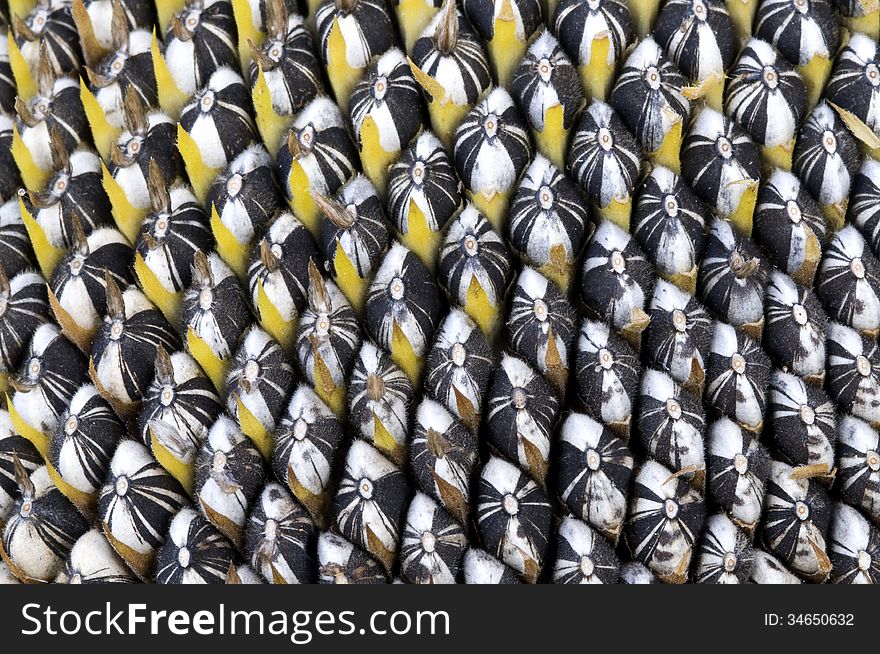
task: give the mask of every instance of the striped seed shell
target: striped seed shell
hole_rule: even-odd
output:
[[[155,365],[155,375],[144,396],[142,408],[138,420],[138,431],[143,444],[150,446],[154,437],[173,452],[181,452],[181,460],[192,461],[208,430],[221,412],[223,407],[211,381],[207,378],[195,360],[187,352],[180,351],[169,354],[161,347],[156,350]],[[173,443],[166,443],[163,438],[169,427],[176,438]],[[159,428],[154,430],[158,422]]]
[[[221,360],[227,360],[233,356],[246,329],[252,319],[243,288],[232,271],[215,252],[208,253],[196,252],[194,256],[192,283],[184,292],[181,307],[180,322],[186,327],[187,333],[191,333],[207,343],[213,353]],[[190,347],[189,336],[185,342]]]
[[[269,481],[265,486],[251,509],[244,535],[244,556],[264,578],[271,583],[280,584],[315,583],[314,549],[317,531],[308,514],[286,489],[277,483]]]
[[[659,583],[657,577],[643,564],[636,561],[621,564],[620,572],[619,583],[630,585],[646,585]]]
[[[827,227],[820,208],[793,174],[777,169],[761,187],[754,218],[754,237],[769,253],[776,266],[803,285],[811,286],[826,242]]]
[[[114,228],[100,227],[83,239],[80,233],[76,235],[73,247],[56,265],[49,284],[51,302],[55,316],[67,336],[86,352],[90,348],[91,340],[107,311],[105,276],[108,272],[119,286],[126,287],[135,281],[130,265],[134,258],[132,249],[122,233]]]
[[[628,440],[631,419],[641,373],[641,366],[638,355],[623,338],[614,333],[606,323],[585,319],[581,325],[576,349],[575,362],[576,389],[577,397],[585,412],[594,419],[603,422],[624,440]]]
[[[201,509],[210,522],[236,545],[240,544],[250,508],[265,481],[265,472],[263,458],[250,439],[243,434],[233,420],[223,416],[214,423],[201,444],[195,462],[195,476],[194,491]]]
[[[809,581],[823,582],[831,571],[831,562],[826,552],[826,537],[831,516],[831,505],[827,494],[818,483],[810,479],[792,479],[793,468],[783,463],[773,461],[770,466],[762,532],[762,540],[771,553],[778,557],[793,571]]]
[[[717,513],[707,519],[698,549],[698,556],[694,578],[697,583],[722,584],[739,584],[748,582],[753,562],[753,552],[749,536],[738,528],[724,513]]]
[[[384,584],[388,583],[384,568],[379,562],[364,550],[341,537],[329,532],[322,532],[318,538],[317,553],[318,562],[319,584]]]
[[[330,40],[335,24],[341,33],[346,46],[345,62],[349,68],[358,69],[366,68],[374,56],[384,53],[396,43],[396,31],[391,21],[391,13],[385,0],[359,0],[355,3],[322,2],[315,15],[316,30],[319,36],[321,57],[326,67],[329,63]],[[348,98],[336,98],[341,102],[346,102]]]
[[[5,43],[0,43],[0,112],[7,114],[12,114],[14,110],[15,98],[17,94],[16,89],[16,84],[9,61],[8,44],[8,39]],[[5,7],[0,9],[0,21],[7,25],[9,24],[8,17],[4,12],[9,10]]]
[[[766,316],[763,343],[765,349],[776,364],[812,382],[820,382],[825,376],[825,328],[827,317],[813,291],[798,284],[782,272],[772,271],[765,299]]]
[[[409,220],[414,208],[419,210],[430,230],[440,232],[461,205],[460,183],[452,163],[441,142],[429,131],[423,131],[401,153],[398,159],[389,167],[388,190],[388,211],[390,220],[401,234],[410,233]]]
[[[633,469],[633,458],[627,445],[610,430],[584,414],[570,413],[563,422],[556,456],[558,463],[558,483],[560,498],[573,515],[591,526],[615,544],[625,521],[630,482]]]
[[[275,433],[275,444],[272,455],[272,468],[277,478],[286,483],[295,497],[310,513],[316,522],[325,523],[327,495],[334,485],[333,473],[335,461],[344,438],[343,425],[335,415],[308,385],[300,384],[292,396],[286,412]]]
[[[703,260],[700,265],[698,287],[700,299],[717,316],[759,338],[763,328],[764,296],[768,275],[768,267],[764,262],[761,252],[752,240],[735,231],[729,222],[716,218],[711,222]]]
[[[36,4],[25,16],[14,16],[13,21],[14,30],[10,29],[10,33],[14,33],[17,46],[31,70],[37,69],[41,48],[45,46],[53,69],[57,74],[74,73],[80,69],[82,57],[82,53],[76,25],[73,19],[70,6],[62,3],[41,2]]]
[[[75,216],[86,236],[98,227],[110,224],[111,216],[110,203],[103,188],[100,157],[82,147],[68,154],[54,138],[55,144],[52,149],[55,154],[52,173],[43,189],[30,193],[31,206],[28,210],[44,232],[49,243],[57,248],[66,249],[74,245],[76,236],[74,224]]]
[[[654,24],[653,33],[660,45],[665,48],[673,62],[690,80],[698,85],[709,80],[717,80],[723,83],[724,73],[734,62],[739,46],[731,17],[724,3],[718,0],[671,0],[663,5]]]
[[[574,518],[564,517],[560,523],[558,529],[558,545],[553,573],[553,583],[568,584],[616,584],[619,576],[619,561],[611,545],[596,531],[586,524]]]
[[[669,373],[675,381],[696,392],[700,392],[703,387],[712,332],[712,318],[697,299],[661,278],[657,282],[649,307],[650,323],[645,333],[645,342],[649,360],[658,368]]]
[[[50,434],[58,426],[60,417],[67,408],[75,392],[86,380],[87,363],[82,353],[62,335],[55,325],[47,323],[36,328],[28,348],[24,354],[11,401],[16,413],[29,425],[43,434]]]
[[[684,139],[681,154],[682,177],[706,203],[715,209],[720,218],[729,219],[736,215],[749,193],[754,193],[760,179],[760,151],[743,128],[735,121],[708,107],[703,107],[696,115]],[[736,227],[743,231],[743,224]],[[750,210],[746,218],[751,218]]]
[[[751,534],[760,521],[766,488],[765,484],[769,473],[770,456],[764,446],[730,419],[722,417],[710,425],[707,436],[707,475],[709,496],[722,508],[739,527]]]
[[[847,222],[857,227],[868,242],[874,254],[880,252],[880,163],[870,157],[866,157],[852,184]]]
[[[22,184],[19,171],[12,155],[13,129],[13,122],[11,118],[0,111],[0,165],[4,171],[9,172],[0,179],[0,203],[4,203],[14,201],[17,208],[17,192]]]
[[[115,29],[111,51],[85,71],[93,70],[87,77],[89,86],[108,122],[112,127],[120,129],[124,127],[124,98],[129,88],[135,89],[145,106],[158,106],[158,92],[151,53],[152,37],[151,32],[146,29],[131,29],[122,21],[122,29]],[[118,18],[123,18],[121,10]]]
[[[864,34],[854,33],[837,57],[826,87],[825,96],[828,102],[844,110],[842,117],[855,132],[860,140],[872,133],[876,138],[880,133],[880,68],[880,50],[876,41]],[[862,133],[866,127],[869,133]]]
[[[553,20],[553,27],[563,47],[581,67],[589,66],[593,61],[593,50],[596,42],[608,39],[608,63],[616,64],[623,56],[625,50],[633,37],[628,3],[624,0],[601,0],[590,3],[579,0],[559,0]]]
[[[609,207],[614,201],[620,204],[628,203],[638,178],[642,157],[639,146],[627,127],[611,106],[596,99],[583,113],[574,132],[566,161],[566,168],[591,200],[603,208]]]
[[[16,189],[12,199],[0,205],[0,259],[8,277],[11,278],[26,269],[35,267],[36,263],[29,236],[22,220],[18,197]],[[11,171],[12,167],[4,169]]]
[[[433,344],[427,356],[424,386],[429,395],[445,406],[473,432],[479,427],[484,395],[493,367],[494,354],[484,334],[464,311],[454,307],[440,325]]]
[[[818,477],[820,481],[833,481],[836,433],[836,418],[834,405],[823,390],[808,385],[802,380],[791,374],[775,371],[771,380],[768,411],[770,417],[772,444],[781,459],[795,467],[795,472],[810,477]]]
[[[88,522],[52,483],[45,465],[39,468],[28,476],[24,468],[18,465],[16,475],[21,494],[4,528],[2,541],[4,557],[16,577],[23,581],[50,582],[57,575],[78,538],[88,530]]]
[[[100,529],[93,527],[82,535],[72,547],[64,566],[54,581],[63,584],[128,584],[137,583],[137,578],[114,550]]]
[[[771,362],[759,344],[744,331],[716,321],[709,350],[704,401],[710,407],[733,420],[751,433],[759,433],[764,423],[767,390],[770,382]]]
[[[785,0],[763,0],[759,4],[754,21],[754,34],[775,46],[792,65],[800,67],[807,66],[816,56],[831,60],[838,50],[839,40],[838,22],[833,13],[833,9],[829,0],[813,0],[804,6]]]
[[[127,436],[126,429],[107,401],[102,398],[93,384],[87,383],[79,388],[70,401],[69,408],[60,416],[59,425],[51,436],[49,458],[52,465],[64,482],[85,499],[94,497],[103,484],[109,468],[111,459],[119,441]]]
[[[268,87],[274,111],[283,116],[295,115],[324,90],[322,69],[311,35],[302,17],[292,11],[288,12],[284,2],[265,2],[267,35],[262,45],[252,48],[253,60],[249,67],[249,77],[251,89],[255,87],[261,69]]]
[[[113,27],[112,22],[114,6],[118,4],[125,18],[125,24],[131,29],[137,28],[150,29],[156,22],[156,6],[152,3],[146,3],[135,0],[90,0],[84,3],[98,44],[103,47],[113,47]],[[83,47],[86,63],[89,63],[90,52],[88,46],[83,42]],[[75,10],[74,17],[75,21],[80,21]]]
[[[856,510],[842,503],[837,503],[833,508],[828,538],[829,556],[832,566],[830,583],[847,584],[880,584],[880,531],[874,527]]]
[[[435,330],[442,317],[443,307],[438,287],[432,274],[417,256],[399,243],[394,243],[384,258],[368,290],[365,312],[366,327],[373,339],[388,350],[394,352],[400,335],[408,341],[414,355],[419,358],[423,358],[431,344]]]
[[[461,524],[466,524],[470,511],[470,480],[478,459],[477,440],[469,430],[441,405],[431,399],[424,399],[416,410],[409,455],[411,469],[416,483],[422,491],[433,497]]]
[[[432,97],[434,89],[426,89],[427,97],[434,102],[450,102],[460,107],[473,105],[492,84],[488,61],[479,38],[468,20],[450,2],[448,11],[455,12],[458,21],[446,16],[444,10],[438,13],[412,46],[411,59],[417,68],[436,82],[443,95],[439,97]],[[450,30],[444,26],[453,21],[456,26]]]
[[[525,262],[538,268],[565,290],[577,257],[580,253],[585,239],[592,231],[587,208],[576,184],[563,174],[557,167],[539,153],[526,170],[517,187],[510,210],[509,238],[513,248]]]
[[[176,87],[187,96],[191,96],[206,85],[214,72],[224,66],[237,68],[239,60],[235,41],[236,29],[232,3],[228,0],[188,0],[179,11],[172,16],[164,37],[165,47],[164,58]]]
[[[513,260],[503,238],[493,230],[488,220],[472,204],[468,204],[449,224],[439,259],[438,279],[449,295],[452,301],[466,308],[470,291],[477,286],[485,294],[488,305],[499,308],[513,275]],[[468,311],[472,318],[482,325],[481,318]]]
[[[674,172],[662,166],[657,166],[642,180],[632,218],[634,236],[653,263],[658,274],[689,292],[694,292],[696,280],[697,266],[703,252],[706,227],[703,215],[707,211],[702,203]]]
[[[89,126],[80,97],[80,90],[78,80],[71,76],[55,76],[47,49],[41,53],[36,77],[37,83],[36,94],[29,98],[19,98],[15,106],[15,123],[22,141],[27,148],[36,166],[44,171],[52,168],[52,156],[49,136],[53,131],[57,131],[65,150],[72,153],[85,138],[88,143]]]
[[[397,556],[404,516],[405,505],[409,490],[406,475],[376,449],[365,441],[357,439],[352,444],[346,457],[344,468],[334,502],[334,523],[340,534],[361,547],[374,556],[390,571]]]
[[[686,579],[696,543],[703,525],[705,516],[704,498],[684,478],[675,475],[661,464],[650,459],[636,472],[626,529],[628,546],[634,559],[644,564],[661,580],[668,583],[683,583]]]
[[[462,559],[468,542],[465,528],[460,524],[432,498],[421,492],[417,492],[409,506],[401,540],[400,558],[401,562],[401,575],[406,582],[418,584],[455,584],[461,567]]]
[[[308,304],[300,316],[296,337],[296,349],[300,367],[311,384],[326,398],[347,385],[348,376],[361,343],[360,327],[356,313],[337,285],[330,280],[324,280],[317,271],[317,266],[310,266],[310,279],[307,296]]]
[[[46,282],[38,272],[23,271],[11,278],[7,278],[4,268],[0,263],[0,374],[8,374],[17,370],[31,336],[38,326],[49,321],[49,307],[46,292]]]
[[[610,96],[610,103],[620,115],[643,148],[650,152],[658,151],[670,131],[677,125],[682,125],[687,121],[690,111],[690,103],[682,91],[688,82],[672,61],[668,59],[652,36],[648,36],[639,43],[626,59]]]
[[[390,356],[368,340],[362,344],[350,377],[348,392],[349,421],[357,430],[360,436],[397,461],[402,461],[408,437],[410,410],[414,397],[414,389],[408,376],[392,361]]]
[[[492,455],[479,474],[476,504],[477,530],[487,551],[513,569],[527,582],[534,583],[541,572],[546,554],[552,519],[552,508],[548,497],[539,485],[511,463]]]
[[[355,171],[358,166],[358,152],[348,133],[345,122],[337,105],[327,97],[319,96],[304,107],[295,119],[287,136],[287,147],[282,146],[276,159],[276,171],[287,199],[292,201],[296,195],[311,190],[325,195],[334,194]],[[290,188],[291,168],[295,163],[305,172],[308,187],[303,188]]]
[[[168,353],[181,349],[180,338],[161,313],[134,285],[121,291],[109,274],[105,279],[107,294],[107,311],[92,343],[90,369],[94,381],[102,395],[124,413],[130,413],[143,398],[153,378],[155,356],[158,348],[163,347]]]
[[[758,584],[802,584],[803,582],[795,575],[788,571],[786,567],[778,559],[756,546],[753,551],[753,564],[750,579],[751,582]]]
[[[753,38],[745,45],[736,63],[728,73],[729,81],[726,87],[724,99],[726,113],[744,127],[756,142],[766,147],[784,146],[789,147],[806,112],[806,91],[803,80],[795,69],[783,59],[775,48],[764,40]]]
[[[628,233],[609,221],[602,221],[584,251],[581,285],[581,296],[586,306],[632,342],[636,340],[648,324],[647,303],[654,286],[653,267],[635,240]]]
[[[847,226],[835,234],[825,250],[816,278],[816,293],[831,318],[873,337],[880,333],[880,263],[870,250],[864,238],[854,226]]]
[[[497,194],[505,194],[511,191],[520,175],[531,159],[533,153],[527,123],[507,91],[500,87],[496,87],[468,113],[456,131],[453,159],[460,178],[467,189],[473,193],[483,195],[490,199]]]
[[[255,312],[259,315],[261,304],[260,297],[262,292],[284,321],[296,321],[299,312],[306,303],[309,283],[309,261],[319,261],[318,249],[311,234],[291,212],[285,211],[275,218],[264,237],[252,250],[248,270],[248,287]]]
[[[494,373],[487,392],[487,413],[488,439],[491,446],[507,459],[513,462],[525,471],[526,475],[543,487],[548,470],[551,445],[551,433],[559,411],[560,402],[549,383],[523,359],[514,356],[504,355]]]
[[[111,146],[108,169],[110,175],[123,191],[126,198],[133,208],[147,210],[152,207],[149,189],[150,163],[154,159],[166,186],[170,187],[184,172],[183,163],[177,147],[177,128],[174,120],[161,111],[148,109],[141,104],[140,96],[130,87],[127,92],[124,117],[126,127],[119,134]]]
[[[829,323],[827,330],[827,377],[826,389],[842,412],[849,413],[870,423],[876,427],[880,426],[880,354],[876,338],[867,337],[848,327],[835,323]]]
[[[216,210],[219,220],[238,242],[244,245],[250,245],[271,222],[283,205],[273,169],[273,161],[262,144],[252,144],[235,157],[226,169],[218,175],[208,190],[205,205]]]
[[[812,111],[800,128],[793,156],[793,169],[810,193],[822,207],[832,207],[841,222],[845,214],[852,181],[859,169],[860,157],[857,140],[848,130],[836,111],[824,99]]]
[[[563,393],[568,379],[570,350],[574,336],[575,312],[565,296],[555,284],[532,268],[524,267],[513,289],[507,325],[509,341],[514,350],[547,378],[559,393]]]
[[[274,431],[276,422],[280,417],[295,381],[294,369],[288,357],[276,341],[258,326],[252,326],[246,333],[231,365],[226,380],[226,406],[228,413],[241,423],[242,418],[239,407],[246,409],[267,432]]]
[[[485,585],[486,584],[513,585],[522,583],[518,574],[512,569],[482,549],[471,547],[466,551],[463,561],[463,571],[464,583]]]
[[[174,516],[188,501],[183,488],[154,458],[147,448],[137,441],[123,439],[117,448],[111,460],[109,472],[100,493],[97,512],[104,532],[116,551],[142,579],[149,578],[157,550],[165,540],[168,526]]]
[[[343,185],[331,203],[330,214],[323,209],[325,217],[320,226],[320,245],[324,253],[325,266],[335,277],[339,275],[337,258],[343,253],[361,279],[368,279],[377,269],[383,254],[389,243],[390,231],[380,198],[372,184],[365,176],[358,174]]]
[[[213,525],[191,508],[187,507],[182,509],[170,523],[165,542],[159,550],[154,567],[155,583],[164,584],[214,584],[225,583],[228,570],[237,556],[234,547]]]
[[[880,438],[877,431],[860,419],[844,415],[837,422],[837,464],[840,494],[844,501],[863,510],[875,524],[880,524]]]
[[[15,460],[17,459],[28,476],[43,464],[43,460],[40,454],[29,440],[15,433],[8,411],[0,410],[0,524],[5,524],[10,516],[16,501],[20,494],[15,473]]]
[[[195,251],[211,251],[214,241],[206,215],[196,197],[188,187],[178,186],[168,189],[163,188],[159,178],[151,177],[151,194],[156,193],[153,203],[153,212],[146,216],[134,246],[137,254],[142,258],[146,267],[156,278],[167,293],[178,293],[192,284],[192,268]],[[140,280],[143,286],[147,284],[144,280]]]
[[[562,108],[562,128],[568,130],[573,127],[578,114],[584,103],[584,94],[576,68],[551,31],[543,28],[540,33],[534,38],[510,81],[510,91],[517,101],[533,132],[540,132],[545,129],[548,111],[557,106]],[[478,1],[488,4],[488,0]]]
[[[542,23],[542,3],[538,0],[508,0],[511,15],[507,16],[503,14],[504,3],[497,4],[492,0],[462,0],[462,7],[465,15],[483,40],[488,42],[494,39],[496,32],[496,23],[502,21],[513,21],[515,25],[515,32],[519,40],[527,40],[532,36]]]
[[[375,126],[379,144],[386,153],[397,153],[409,144],[419,133],[425,124],[425,113],[421,93],[421,88],[414,78],[404,53],[399,48],[391,48],[379,56],[369,67],[352,92],[350,100],[351,124],[363,149],[365,135],[361,132],[368,117]]]
[[[200,87],[193,97],[181,110],[179,126],[188,133],[197,146],[206,167],[224,169],[253,142],[257,140],[256,126],[250,111],[250,92],[241,76],[231,68],[221,67],[211,74],[206,84]],[[226,0],[214,0],[219,4]]]
[[[698,398],[679,386],[668,374],[650,369],[643,374],[639,396],[637,424],[642,444],[655,459],[683,477],[696,489],[702,490],[705,482],[706,466],[703,437],[706,423],[703,407]]]

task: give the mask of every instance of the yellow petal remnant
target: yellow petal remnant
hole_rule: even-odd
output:
[[[36,81],[16,42],[12,29],[8,29],[8,54],[9,62],[16,83],[17,93],[22,99],[26,100],[34,96],[37,92],[37,86]],[[23,16],[28,14],[16,14],[13,12],[12,16],[18,15]],[[13,11],[12,7],[10,1],[10,11]]]
[[[269,461],[274,445],[274,437],[247,408],[240,399],[237,399],[237,412],[239,424],[243,433],[248,436],[265,459]]]
[[[43,228],[25,207],[23,200],[19,197],[19,202],[22,220],[27,231],[33,249],[42,273],[45,279],[51,279],[55,267],[65,252],[57,247],[50,242]]]
[[[25,187],[29,190],[37,190],[41,189],[45,186],[51,175],[52,171],[48,169],[42,169],[35,161],[31,152],[23,140],[18,130],[18,126],[14,124],[12,137],[11,152]]]
[[[270,92],[262,67],[259,66],[257,80],[252,92],[252,100],[255,112],[257,128],[269,152],[273,157],[277,155],[278,150],[282,143],[282,139],[292,122],[292,116],[281,116],[274,109]]]
[[[216,207],[212,202],[210,222],[211,229],[215,239],[217,252],[223,260],[235,273],[240,279],[245,280],[250,252],[249,244],[241,243],[220,219]]]
[[[118,228],[130,243],[134,243],[139,233],[143,221],[149,210],[137,208],[132,205],[124,191],[109,171],[106,165],[102,160],[103,187],[111,203],[111,213]]]
[[[182,296],[182,292],[170,291],[162,284],[153,271],[149,268],[140,252],[136,252],[134,268],[142,290],[149,300],[161,310],[170,324],[177,325]]]
[[[200,202],[204,205],[210,185],[222,170],[206,166],[199,147],[186,130],[178,122],[178,148],[185,165],[194,193]]]
[[[109,161],[110,150],[113,143],[120,133],[121,129],[110,124],[102,108],[84,80],[80,77],[80,94],[85,114],[91,127],[92,139],[99,154],[104,161]]]
[[[151,49],[153,66],[158,92],[159,102],[163,111],[173,118],[177,118],[188,99],[188,95],[179,89],[174,80],[162,54],[159,46],[155,28],[153,32]]]
[[[218,392],[222,392],[224,388],[226,375],[228,368],[228,361],[223,360],[218,357],[203,339],[196,334],[192,327],[187,327],[187,347],[190,353],[211,380]]]
[[[257,311],[260,324],[286,351],[291,351],[294,344],[297,321],[284,318],[266,294],[262,281],[258,279],[257,286]]]
[[[517,24],[512,5],[512,0],[502,0],[502,6],[494,21],[493,37],[487,44],[487,51],[499,85],[506,87],[508,86],[517,67],[524,55],[528,44],[526,38],[517,35]]]

